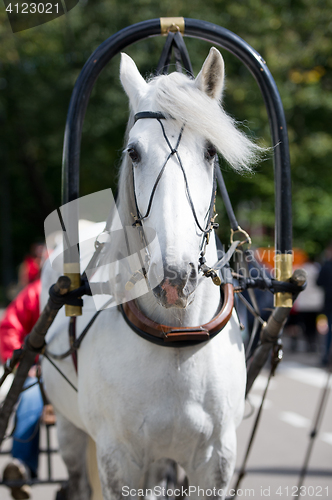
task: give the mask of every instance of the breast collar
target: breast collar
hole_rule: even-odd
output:
[[[146,317],[140,309],[136,305],[135,301],[129,301],[118,306],[126,322],[131,329],[140,336],[145,339],[156,344],[171,347],[181,347],[198,344],[209,340],[218,334],[224,327],[231,318],[234,303],[233,284],[227,283],[220,288],[223,292],[223,301],[221,309],[213,319],[207,323],[194,327],[173,327],[157,323]]]

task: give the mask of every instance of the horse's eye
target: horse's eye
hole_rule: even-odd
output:
[[[127,151],[131,159],[134,163],[138,163],[140,160],[140,156],[137,150],[132,147],[131,147],[127,149]]]
[[[217,152],[216,148],[211,144],[208,144],[205,150],[205,158],[208,160],[212,160],[215,156]]]

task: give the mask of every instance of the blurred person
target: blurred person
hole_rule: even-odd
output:
[[[316,336],[317,334],[316,323],[318,315],[322,312],[324,305],[324,292],[317,284],[317,280],[320,270],[320,265],[315,261],[313,257],[310,257],[308,262],[305,263],[300,266],[307,272],[307,285],[304,291],[301,292],[295,302],[295,309],[298,314],[298,321],[303,330],[307,345],[307,352],[315,352],[317,347],[316,344]]]
[[[36,242],[31,245],[29,254],[24,257],[23,261],[20,265],[18,269],[18,282],[9,285],[6,290],[6,296],[9,301],[13,301],[20,291],[26,286],[31,283],[40,278],[41,269],[43,264],[47,257],[47,252],[46,245],[41,242]]]
[[[328,366],[331,361],[331,352],[332,330],[332,242],[330,242],[329,246],[326,250],[325,254],[326,256],[326,260],[323,265],[319,274],[317,281],[317,285],[322,287],[325,293],[324,308],[324,312],[327,318],[328,322],[328,331],[326,335],[326,339],[324,348],[323,352],[322,361],[323,366]]]
[[[298,343],[301,333],[301,329],[299,323],[299,315],[296,308],[296,304],[294,304],[290,312],[289,316],[285,325],[284,330],[285,336],[289,337],[290,341],[290,349],[292,353],[298,352]]]
[[[3,481],[24,480],[37,477],[39,448],[39,425],[43,409],[43,401],[38,383],[32,387],[21,393],[15,419],[15,428],[13,434],[13,443],[11,452],[13,459],[5,468],[3,472]],[[0,323],[0,356],[3,363],[12,356],[13,351],[20,348],[25,338],[31,331],[39,316],[39,301],[41,289],[41,279],[37,279],[25,287],[8,307],[5,312]],[[17,500],[30,499],[30,487],[24,483],[23,487],[11,487],[12,497]],[[36,373],[36,367],[32,367],[25,383],[25,388],[37,382]]]
[[[45,259],[45,244],[41,242],[36,242],[31,245],[30,252],[28,255],[26,255],[22,263],[19,268],[19,285],[21,289],[30,283],[40,278],[40,274],[42,265]]]

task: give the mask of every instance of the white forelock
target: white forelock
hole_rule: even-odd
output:
[[[224,110],[218,101],[209,97],[195,85],[195,81],[180,73],[173,73],[152,78],[147,86],[148,90],[139,105],[140,110],[160,111],[169,115],[180,122],[186,124],[186,128],[197,131],[213,144],[232,167],[239,171],[251,171],[251,166],[256,163],[260,155],[265,150],[253,142],[242,132],[237,128],[236,123]]]

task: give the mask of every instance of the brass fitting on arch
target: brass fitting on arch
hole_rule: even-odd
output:
[[[160,23],[161,33],[162,35],[166,35],[170,32],[180,32],[183,36],[185,29],[185,22],[183,17],[168,17],[164,18],[160,18]]]

